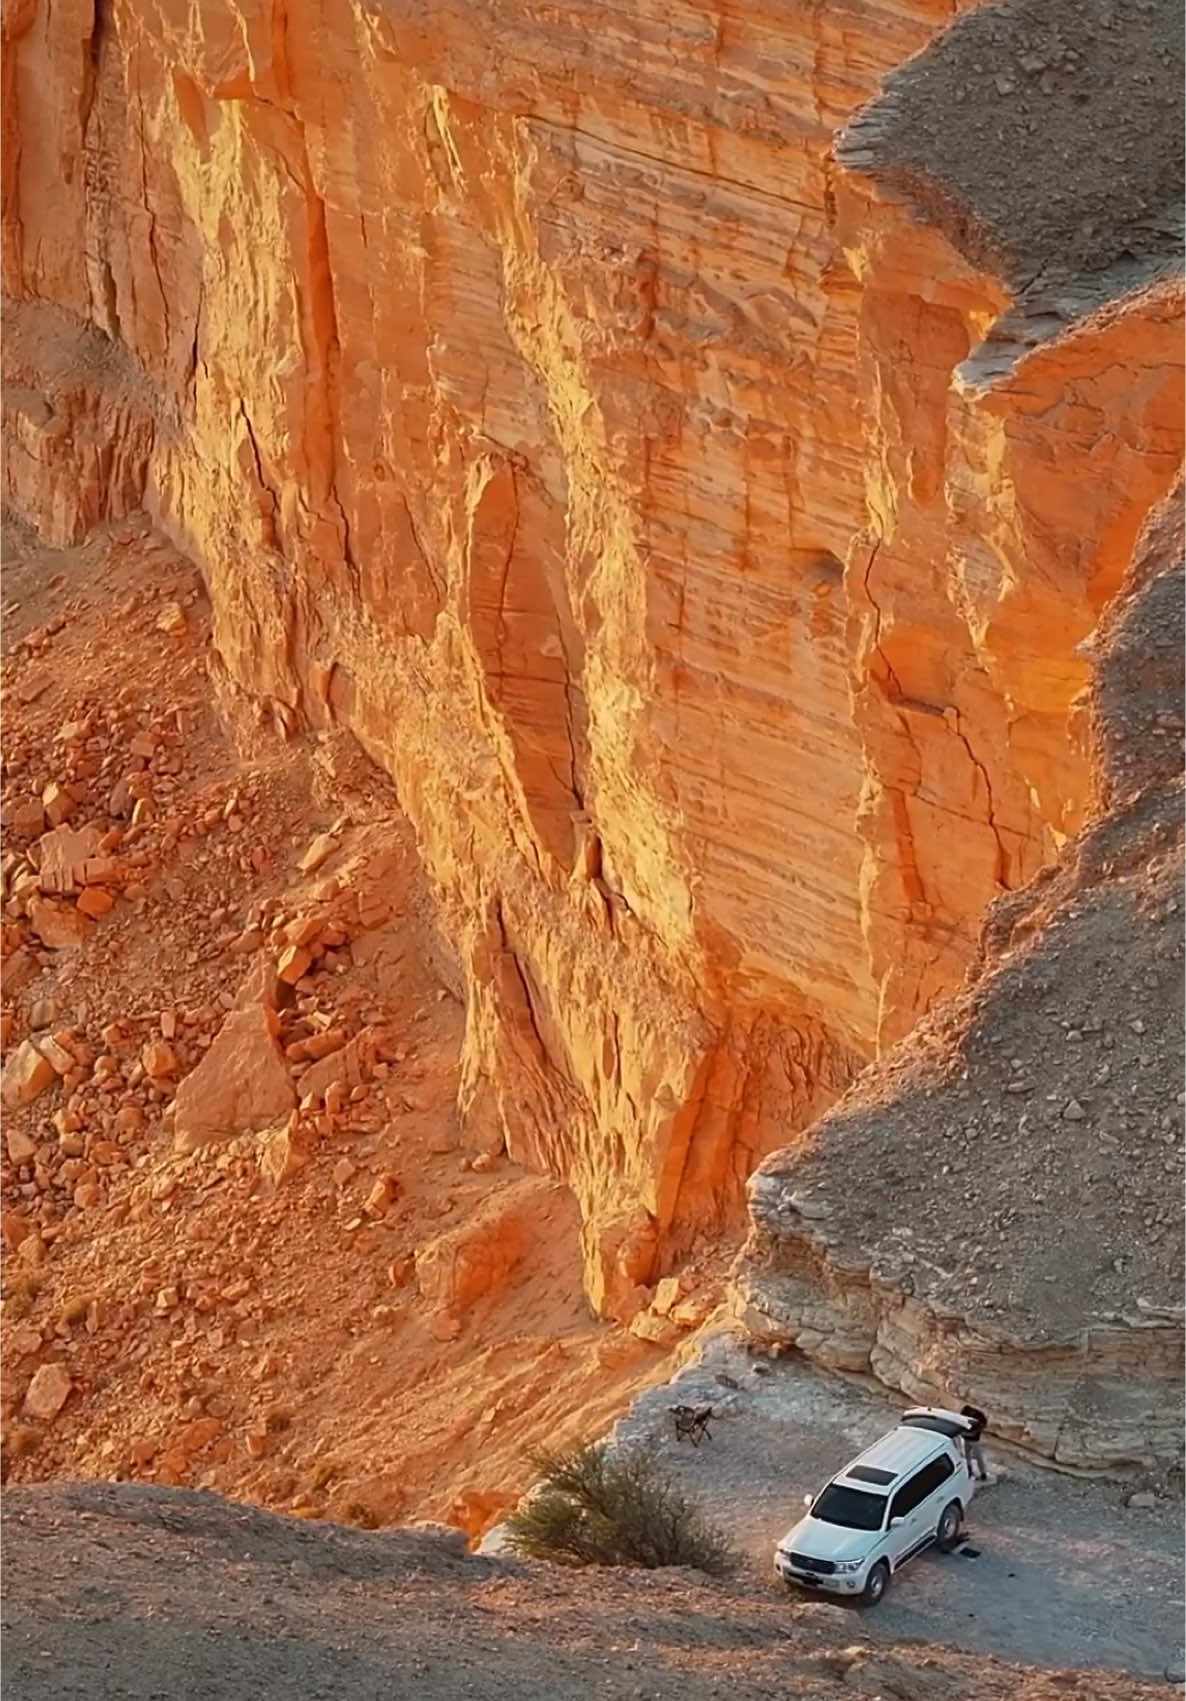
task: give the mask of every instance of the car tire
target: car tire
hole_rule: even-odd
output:
[[[958,1545],[963,1522],[963,1511],[959,1500],[953,1500],[944,1509],[940,1517],[936,1531],[936,1544],[942,1552],[949,1553]]]
[[[882,1599],[889,1584],[890,1570],[886,1560],[879,1560],[871,1569],[866,1580],[865,1586],[860,1598],[860,1605],[867,1607],[876,1606]]]

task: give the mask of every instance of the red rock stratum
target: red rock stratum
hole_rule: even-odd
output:
[[[259,703],[285,737],[350,733],[390,776],[415,836],[465,1007],[458,1103],[465,1143],[566,1183],[579,1205],[585,1292],[601,1315],[627,1322],[692,1247],[741,1224],[747,1178],[977,968],[984,915],[1054,866],[1102,807],[1090,706],[1093,635],[1127,575],[1141,526],[1174,484],[1183,455],[1180,31],[1167,6],[1057,0],[954,9],[938,0],[849,0],[823,6],[439,2],[18,0],[4,11],[5,501],[58,549],[140,509],[204,575],[220,680]]]

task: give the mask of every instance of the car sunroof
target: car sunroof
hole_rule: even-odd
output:
[[[856,1465],[845,1473],[848,1478],[885,1486],[895,1480],[895,1473],[872,1467],[860,1465]]]

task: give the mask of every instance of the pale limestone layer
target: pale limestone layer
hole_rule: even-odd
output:
[[[59,541],[141,502],[206,571],[227,675],[312,728],[347,725],[396,779],[466,977],[469,1015],[463,1101],[471,1136],[572,1182],[585,1216],[591,1297],[618,1309],[695,1235],[740,1212],[745,1177],[965,973],[986,904],[1045,865],[1083,816],[1089,758],[1070,730],[1089,669],[1077,650],[1122,574],[1140,521],[1181,460],[1180,299],[1168,285],[1065,332],[983,379],[972,359],[1007,293],[868,179],[845,177],[828,157],[832,135],[951,15],[938,0],[718,14],[705,7],[473,6],[243,5],[22,0],[5,13],[4,279],[21,366],[7,410],[7,499]]]
[[[1173,1317],[1155,1319],[1136,1312],[1111,1324],[1099,1323],[1062,1340],[1041,1342],[963,1319],[958,1301],[947,1307],[904,1293],[898,1279],[880,1279],[866,1270],[836,1267],[809,1231],[796,1237],[796,1274],[742,1269],[735,1296],[736,1318],[753,1340],[776,1349],[790,1344],[830,1370],[870,1376],[918,1404],[950,1404],[954,1395],[973,1397],[991,1412],[992,1434],[1065,1465],[1093,1469],[1166,1466],[1181,1458],[1181,1433],[1177,1397],[1183,1371],[1181,1322]]]

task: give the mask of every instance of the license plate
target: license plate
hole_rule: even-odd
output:
[[[793,1573],[794,1580],[798,1583],[813,1587],[818,1586],[820,1579],[816,1576],[808,1574]]]

